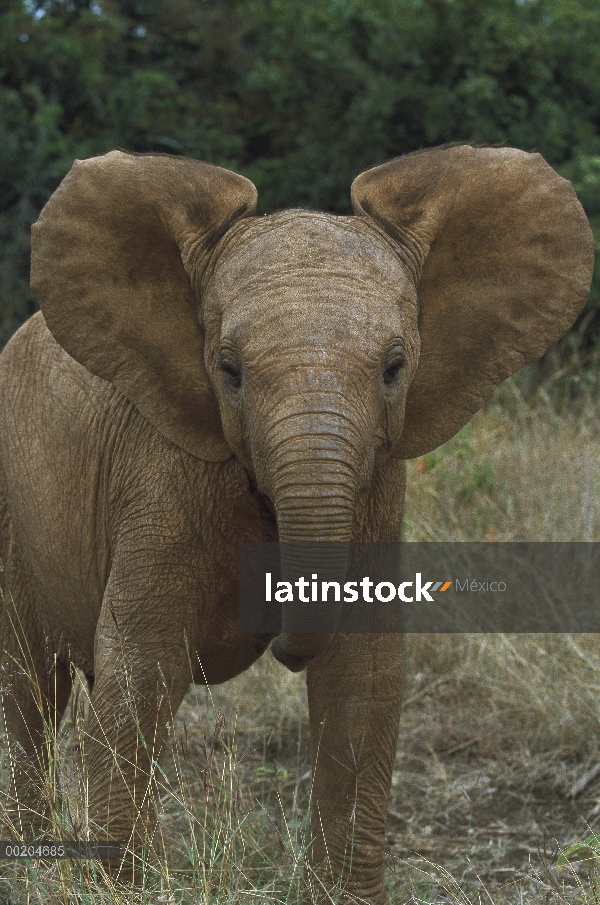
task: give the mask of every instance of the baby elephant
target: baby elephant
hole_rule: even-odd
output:
[[[135,845],[154,826],[150,762],[160,758],[168,726],[191,682],[222,683],[249,667],[267,649],[272,636],[241,634],[238,625],[238,552],[241,541],[397,541],[400,535],[407,459],[435,449],[459,430],[507,376],[538,357],[571,327],[588,296],[593,262],[593,238],[572,187],[535,153],[464,145],[417,152],[366,171],[352,183],[353,217],[294,209],[257,217],[255,186],[233,172],[188,158],[115,152],[75,164],[32,227],[32,285],[42,309],[15,334],[0,358],[0,460],[1,548],[7,632],[2,695],[13,770],[5,810],[27,835],[39,829],[39,805],[29,769],[44,748],[44,720],[59,720],[71,691],[71,662],[93,680],[86,739],[90,821],[106,837]],[[396,634],[302,633],[302,602],[284,604],[284,630],[270,645],[277,660],[293,670],[306,666],[314,775],[309,875],[328,889],[341,882],[349,899],[385,904],[383,848],[387,800],[397,740],[402,671],[401,638]],[[41,713],[31,675],[41,690]]]

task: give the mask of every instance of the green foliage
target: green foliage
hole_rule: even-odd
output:
[[[350,182],[361,170],[417,148],[452,141],[502,143],[537,151],[574,181],[598,230],[599,205],[600,115],[600,8],[595,0],[427,0],[181,0],[176,4],[159,0],[6,0],[0,10],[0,341],[4,341],[36,305],[28,287],[29,226],[74,159],[101,154],[114,147],[188,155],[240,170],[257,184],[262,212],[292,205],[348,213]],[[596,284],[591,304],[594,313],[600,305],[600,284]],[[583,329],[600,331],[600,326],[588,319]]]
[[[462,428],[460,432],[443,446],[421,457],[417,463],[417,471],[427,478],[431,490],[441,508],[447,507],[451,510],[453,518],[463,525],[469,524],[470,530],[493,539],[495,535],[496,510],[500,502],[505,503],[506,489],[497,479],[494,463],[490,457],[482,454],[475,441],[473,427],[470,422]],[[410,525],[405,521],[405,536],[413,539]]]
[[[574,330],[575,344],[579,345],[580,335],[584,332],[587,344],[597,346],[600,342],[600,152],[593,154],[580,154],[561,168],[561,174],[571,181],[589,219],[596,245],[594,278],[590,295],[584,314]]]
[[[574,860],[580,860],[585,864],[589,871],[592,896],[594,903],[598,903],[600,899],[600,836],[594,834],[585,838],[582,842],[574,844],[561,853],[557,861],[557,867],[561,868],[571,864],[569,863]]]

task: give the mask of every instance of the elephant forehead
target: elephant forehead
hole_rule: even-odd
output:
[[[261,354],[267,348],[280,351],[295,348],[301,338],[310,339],[311,344],[322,342],[328,348],[335,346],[348,349],[349,343],[362,346],[357,354],[380,356],[380,343],[393,334],[410,333],[416,326],[416,292],[404,266],[388,242],[360,218],[340,217],[302,212],[287,212],[242,224],[220,255],[206,297],[209,310],[214,302],[221,321],[221,337],[244,345],[247,353]]]
[[[417,322],[416,304],[404,304],[396,286],[388,287],[342,274],[333,274],[325,281],[305,272],[291,271],[284,276],[272,279],[265,275],[244,286],[239,296],[223,306],[221,314],[221,342],[229,341],[243,349],[248,361],[254,357],[294,355],[294,360],[315,361],[315,357],[327,361],[335,348],[346,356],[356,355],[360,360],[372,358],[379,360],[382,345],[396,337],[412,338]]]
[[[325,289],[335,282],[342,290],[345,280],[351,287],[375,285],[397,292],[410,282],[406,269],[390,243],[362,218],[343,217],[300,211],[290,211],[266,217],[247,219],[225,245],[216,265],[215,281],[220,291],[226,294],[274,289],[299,279],[313,292],[320,285]]]

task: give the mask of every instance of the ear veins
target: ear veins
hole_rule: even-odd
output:
[[[225,234],[233,223],[235,221],[245,215],[249,208],[248,204],[244,203],[235,210],[223,221],[212,229],[203,240],[201,246],[202,252],[206,254],[210,253]]]
[[[195,233],[182,245],[181,254],[185,269],[192,283],[197,299],[201,299],[206,287],[210,281],[220,250],[215,251],[229,231],[240,222],[254,216],[248,204],[244,203],[235,210],[224,220],[218,224],[205,236]]]
[[[359,202],[360,207],[369,218],[373,220],[386,235],[393,240],[395,251],[408,269],[416,290],[420,279],[425,256],[421,246],[409,230],[400,228],[372,208],[371,204],[366,198]]]

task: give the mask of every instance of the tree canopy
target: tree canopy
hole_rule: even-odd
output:
[[[360,0],[177,0],[0,0],[0,343],[36,308],[29,286],[29,226],[76,158],[91,157],[114,148],[182,154],[226,166],[246,175],[257,184],[261,212],[294,206],[344,213],[350,210],[349,184],[360,171],[403,153],[447,142],[498,143],[538,151],[573,183],[600,239],[600,4],[595,0]],[[595,281],[585,325],[587,342],[600,334],[600,275]]]

